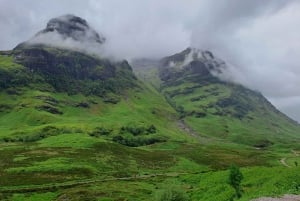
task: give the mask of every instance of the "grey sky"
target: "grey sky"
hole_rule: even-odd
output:
[[[294,0],[166,0],[83,0],[0,0],[0,49],[11,49],[21,42],[27,40],[40,30],[45,28],[47,21],[51,18],[70,13],[86,19],[92,27],[103,34],[107,39],[107,46],[110,52],[120,58],[145,57],[161,57],[181,51],[188,46],[192,46],[213,51],[216,55],[231,65],[230,71],[235,81],[262,92],[273,104],[296,120],[300,121],[300,42],[300,1]]]

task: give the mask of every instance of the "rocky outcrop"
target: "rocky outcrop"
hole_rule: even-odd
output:
[[[57,32],[63,39],[70,38],[71,38],[76,41],[84,41],[93,42],[101,44],[105,42],[105,38],[104,37],[99,35],[95,30],[90,27],[86,20],[83,19],[79,17],[72,15],[66,15],[51,19],[47,24],[46,28],[38,33],[37,33],[35,37],[39,37],[40,36],[48,33]]]
[[[97,58],[84,54],[80,52],[65,50],[53,48],[31,46],[26,48],[18,49],[14,50],[14,58],[16,62],[21,64],[25,66],[34,72],[38,72],[52,76],[60,76],[72,77],[75,79],[83,80],[86,79],[98,80],[96,79],[104,80],[114,76],[115,74],[115,67],[112,63],[107,60],[103,59],[101,60]]]
[[[181,52],[168,57],[166,57],[160,60],[159,77],[160,75],[161,80],[165,81],[172,80],[176,79],[184,75],[194,75],[206,77],[207,76],[215,76],[222,73],[223,69],[226,68],[225,62],[222,61],[214,57],[212,53],[208,51],[203,51],[198,49],[192,48],[188,48]]]

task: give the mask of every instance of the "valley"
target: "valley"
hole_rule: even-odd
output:
[[[219,78],[227,64],[216,58],[211,52],[188,48],[182,52],[157,60],[115,61],[81,50],[24,42],[12,50],[0,51],[0,200],[54,201],[79,200],[95,201],[124,200],[167,201],[167,196],[174,196],[178,200],[224,201],[235,200],[244,201],[264,197],[271,197],[300,193],[300,155],[300,125],[275,108],[262,94],[235,83]],[[242,195],[238,197],[234,187],[229,182],[229,175],[233,165],[238,166],[243,176],[241,184]],[[46,29],[38,33],[37,37],[51,31],[57,20],[60,27],[75,20],[79,28],[89,28],[86,22],[71,16],[66,16],[68,20],[61,23],[59,18],[51,21]],[[58,27],[61,35],[81,41],[77,34],[73,35],[72,29],[65,32]],[[91,38],[101,45],[106,41],[95,33]]]

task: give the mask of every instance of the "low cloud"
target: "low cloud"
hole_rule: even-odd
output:
[[[78,51],[82,52],[86,52],[90,54],[102,55],[103,53],[103,49],[100,44],[94,43],[95,42],[83,41],[77,41],[71,38],[65,38],[57,32],[55,30],[54,32],[44,33],[46,34],[41,34],[27,41],[26,40],[26,44],[34,44],[32,45],[39,44],[43,44],[55,47],[59,47]]]
[[[103,44],[105,43],[105,38],[94,30],[85,20],[76,16],[68,14],[59,17],[53,18],[48,22],[46,28],[40,31],[36,34],[30,39],[25,42],[25,44],[33,45],[40,44],[56,47],[59,47],[98,55],[99,56],[103,56],[104,52]]]
[[[223,1],[221,0],[218,6],[214,6],[211,2],[207,3],[206,12],[201,13],[196,20],[197,23],[204,24],[204,26],[195,26],[192,35],[192,45],[198,47],[208,49],[215,53],[218,57],[224,59],[228,64],[229,73],[233,81],[240,83],[261,92],[270,99],[272,103],[295,119],[300,121],[300,110],[298,109],[300,105],[300,92],[299,88],[300,84],[300,69],[299,65],[300,61],[300,43],[298,43],[300,30],[300,2],[291,0],[287,1],[273,0],[275,1],[265,1],[263,5],[260,1],[248,1],[247,3],[237,0]],[[208,15],[209,21],[204,17]]]
[[[231,0],[167,0],[163,1],[157,0],[133,0],[129,1],[113,0],[60,0],[46,1],[26,0],[22,1],[12,0],[0,0],[0,49],[11,49],[19,43],[27,40],[44,27],[49,19],[68,13],[74,14],[87,20],[96,31],[103,33],[107,40],[104,46],[105,52],[118,58],[150,57],[159,58],[179,52],[189,46],[210,50],[218,57],[225,61],[229,66],[230,71],[227,72],[232,79],[253,89],[260,91],[272,101],[275,105],[300,122],[299,100],[300,92],[297,86],[300,86],[300,45],[299,41],[300,29],[300,2],[296,0],[253,0],[249,1]],[[66,41],[72,46],[74,41]]]

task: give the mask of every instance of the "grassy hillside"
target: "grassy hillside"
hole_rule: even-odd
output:
[[[170,104],[179,112],[181,117],[187,124],[201,135],[214,137],[224,139],[241,144],[245,144],[259,148],[281,145],[283,146],[298,145],[300,138],[300,128],[299,124],[289,118],[278,110],[265,98],[258,92],[246,88],[240,85],[220,80],[216,75],[221,74],[226,67],[225,63],[217,59],[210,53],[198,51],[200,50],[187,49],[181,53],[162,59],[159,69],[159,75],[162,81],[160,89]],[[187,58],[192,59],[189,62]]]
[[[105,63],[114,66],[116,72],[124,70],[126,72],[112,74],[107,80],[100,72],[99,79],[94,79],[88,74],[83,78],[76,78],[76,72],[71,76],[62,69],[58,69],[59,76],[55,78],[52,70],[46,64],[43,71],[37,69],[36,59],[29,58],[31,65],[17,59],[16,64],[16,56],[20,53],[7,52],[0,54],[0,176],[0,200],[24,200],[58,200],[162,200],[163,196],[174,190],[189,200],[228,200],[234,197],[234,190],[228,183],[228,168],[232,163],[240,166],[245,178],[242,183],[244,194],[240,200],[246,200],[263,195],[276,195],[289,192],[298,193],[299,181],[297,175],[299,158],[296,145],[259,149],[244,143],[238,143],[233,134],[229,137],[219,136],[217,132],[213,132],[213,126],[199,127],[193,120],[199,120],[195,112],[188,113],[194,110],[199,113],[195,105],[196,101],[185,101],[186,97],[193,98],[192,94],[170,96],[174,90],[184,90],[194,86],[194,82],[185,81],[177,85],[165,85],[162,89],[164,96],[151,86],[136,79],[129,67],[122,70],[120,64]],[[82,86],[91,87],[93,83],[102,87],[108,79],[118,84],[112,88],[108,85],[104,85],[105,93],[84,93]],[[67,54],[72,65],[64,65],[71,69],[74,58],[70,60],[75,53],[50,49],[47,55],[57,51],[61,54]],[[231,92],[229,89],[220,91],[221,97],[230,97]],[[200,94],[207,95],[205,89],[199,86],[194,88]],[[195,135],[188,126],[202,131],[200,136]],[[196,102],[204,107],[209,103]],[[182,117],[189,125],[182,125]],[[213,115],[208,106],[207,115]],[[214,86],[221,88],[221,84],[217,82]],[[66,80],[69,84],[59,85]],[[280,162],[283,158],[287,167]],[[271,140],[277,140],[275,133]],[[122,82],[131,83],[122,86]],[[184,105],[184,109],[180,110],[180,105]],[[283,116],[281,122],[287,122]],[[292,140],[296,134],[291,133]],[[60,55],[58,61],[63,61]],[[74,86],[80,88],[74,91]],[[95,60],[88,57],[88,61]],[[257,191],[258,186],[262,191]],[[156,76],[154,70],[152,76]]]
[[[299,140],[300,127],[296,123],[280,112],[275,108],[260,94],[235,84],[227,83],[220,81],[212,77],[189,76],[172,82],[163,84],[161,89],[169,101],[180,114],[187,124],[202,135],[215,137],[229,140],[236,143],[241,143],[260,148],[262,148],[277,144],[296,144]]]

